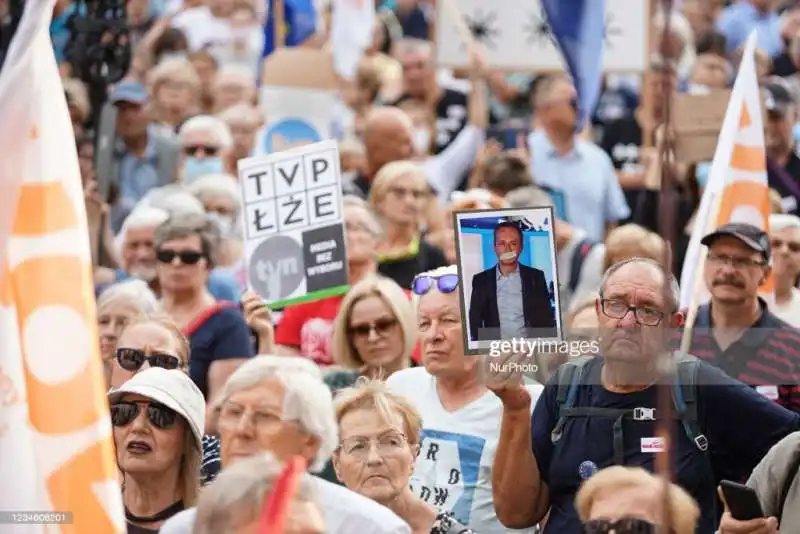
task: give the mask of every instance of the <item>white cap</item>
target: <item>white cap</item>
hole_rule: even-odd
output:
[[[182,416],[189,425],[196,439],[198,450],[202,450],[202,442],[206,407],[205,400],[201,392],[189,377],[181,370],[168,370],[158,367],[152,367],[139,372],[117,389],[109,392],[109,400],[113,403],[126,394],[137,394],[162,404]]]

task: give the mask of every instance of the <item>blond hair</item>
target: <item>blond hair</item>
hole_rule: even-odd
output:
[[[639,257],[651,259],[660,263],[664,261],[666,245],[664,240],[658,235],[639,225],[631,223],[615,228],[609,232],[605,242],[605,255],[603,271],[607,270],[612,265],[630,257]],[[624,252],[624,257],[616,257],[620,252]]]
[[[163,83],[170,80],[174,80],[188,85],[195,96],[199,95],[201,87],[201,81],[194,66],[188,59],[178,58],[169,58],[163,60],[150,71],[147,78],[149,92],[154,95]]]
[[[362,409],[371,409],[376,411],[384,422],[388,424],[392,422],[396,415],[400,416],[404,427],[403,429],[409,444],[413,446],[419,444],[422,425],[422,418],[420,413],[408,399],[391,391],[384,382],[377,380],[371,380],[361,377],[354,386],[341,390],[337,394],[334,404],[337,425],[341,425],[343,417],[351,412]]]
[[[379,206],[393,184],[399,179],[404,178],[403,182],[408,183],[413,180],[427,188],[427,182],[424,169],[417,163],[406,160],[401,160],[385,164],[378,172],[373,179],[370,189],[368,202],[375,213],[380,213]]]
[[[188,340],[172,318],[172,317],[164,313],[151,313],[149,314],[142,314],[136,317],[126,325],[120,333],[120,340],[125,331],[135,326],[145,324],[153,324],[161,327],[169,333],[175,341],[177,346],[177,355],[181,360],[181,366],[184,370],[188,369],[190,357],[190,345]]]
[[[581,521],[589,520],[593,504],[601,497],[625,489],[640,488],[644,491],[651,490],[660,495],[666,486],[669,492],[669,518],[675,534],[693,534],[700,515],[699,507],[691,496],[682,488],[672,483],[666,485],[662,478],[654,475],[643,469],[638,467],[613,466],[601,470],[582,484],[576,496],[575,506]]]
[[[407,363],[416,342],[417,329],[413,310],[410,303],[403,290],[391,279],[376,275],[369,275],[353,286],[342,301],[333,326],[333,334],[334,360],[336,364],[349,369],[360,369],[365,363],[355,349],[348,334],[350,317],[353,309],[358,302],[373,296],[380,298],[390,309],[403,330],[404,340],[403,358]]]

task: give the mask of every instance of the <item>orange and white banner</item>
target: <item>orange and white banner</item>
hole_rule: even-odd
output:
[[[0,75],[0,256],[0,482],[0,511],[3,515],[0,533],[112,534],[126,531],[99,350],[88,231],[74,135],[48,29],[56,0],[27,0],[24,15]],[[57,512],[46,517],[8,512]]]
[[[770,208],[767,175],[761,95],[757,78],[755,61],[756,34],[754,30],[747,41],[719,137],[708,180],[695,221],[682,272],[681,283],[681,309],[689,309],[706,303],[710,295],[702,280],[702,268],[707,248],[700,243],[702,237],[724,224],[732,222],[750,223],[767,231]],[[771,277],[761,289],[765,293],[772,293],[773,281]]]

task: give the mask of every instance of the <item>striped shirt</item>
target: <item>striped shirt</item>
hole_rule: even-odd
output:
[[[721,349],[712,333],[711,304],[701,306],[697,315],[690,353],[716,366],[730,376],[754,388],[767,397],[778,402],[782,406],[796,412],[800,412],[800,352],[800,330],[794,328],[768,311],[766,302],[759,297],[761,312],[759,319],[725,350]]]

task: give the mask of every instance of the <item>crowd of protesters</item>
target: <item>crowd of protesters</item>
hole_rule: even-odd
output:
[[[374,37],[352,81],[341,81],[340,144],[349,293],[272,312],[248,289],[236,161],[252,154],[264,117],[258,97],[265,0],[127,0],[128,20],[135,28],[131,72],[108,92],[118,112],[112,164],[105,177],[96,169],[89,92],[63,54],[75,5],[59,0],[50,28],[74,125],[95,261],[99,329],[128,534],[256,532],[262,502],[286,465],[300,456],[310,473],[301,479],[288,516],[287,533],[496,533],[545,531],[551,533],[649,533],[668,525],[676,534],[800,532],[800,194],[800,3],[774,0],[684,0],[652,17],[651,38],[668,45],[650,57],[647,76],[606,75],[597,107],[583,131],[576,132],[576,89],[567,75],[500,72],[475,52],[465,72],[440,69],[430,37],[437,12],[434,0],[377,0]],[[744,40],[757,28],[759,79],[766,97],[765,138],[773,211],[768,234],[746,223],[722,226],[702,239],[708,250],[702,278],[711,300],[698,309],[690,355],[667,372],[662,362],[675,346],[688,310],[680,310],[678,282],[711,162],[674,165],[679,199],[668,244],[659,223],[659,191],[649,181],[662,138],[644,139],[666,117],[664,91],[702,93],[731,86]],[[452,213],[463,209],[553,206],[562,318],[571,335],[600,340],[600,355],[570,358],[550,353],[536,354],[537,373],[491,372],[485,358],[465,355]],[[669,422],[672,483],[654,474],[657,454],[645,449],[663,424],[656,383],[677,369],[681,406]],[[723,479],[754,487],[766,517],[747,521],[735,520],[717,489]],[[301,46],[327,49],[330,4],[322,2],[317,33]],[[495,132],[515,132],[516,146],[501,145]],[[775,294],[762,298],[758,288],[772,274]]]

